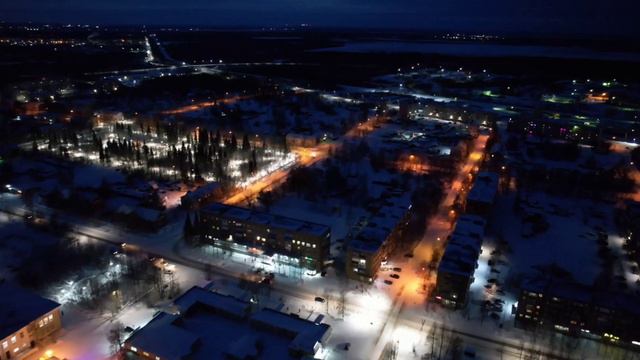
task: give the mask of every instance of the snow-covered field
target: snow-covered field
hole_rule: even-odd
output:
[[[604,52],[583,48],[574,48],[555,46],[535,46],[513,45],[478,43],[455,43],[421,42],[383,41],[370,41],[368,42],[349,42],[340,47],[326,48],[315,50],[325,52],[351,52],[411,53],[439,54],[459,56],[516,57],[528,57],[535,56],[556,58],[579,59],[624,60],[638,60],[638,55],[634,53],[616,52]]]
[[[555,264],[568,271],[577,281],[589,284],[595,280],[600,270],[595,233],[597,227],[607,225],[608,230],[612,231],[611,222],[606,219],[597,219],[593,213],[598,209],[610,217],[613,208],[609,204],[597,203],[585,200],[557,197],[538,192],[523,195],[520,202],[522,210],[514,210],[515,194],[499,196],[495,210],[494,230],[498,237],[506,240],[511,251],[508,255],[511,274],[531,274],[541,267]],[[534,228],[538,220],[548,229],[537,232]]]

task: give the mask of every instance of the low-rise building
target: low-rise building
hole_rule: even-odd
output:
[[[33,294],[25,290],[0,281],[0,360],[22,359],[29,355],[40,347],[54,341],[62,327],[60,304]]]
[[[465,213],[475,214],[483,216],[487,216],[492,210],[498,189],[498,183],[499,181],[498,174],[491,172],[478,172],[474,185],[469,192],[469,193],[466,199]]]
[[[593,338],[614,343],[623,342],[640,347],[640,328],[636,325],[640,320],[639,298],[633,295],[603,290],[572,282],[547,278],[526,279],[521,286],[521,292],[518,300],[515,321],[517,327],[532,330],[538,328],[546,328],[565,333]]]
[[[387,198],[384,203],[372,217],[368,219],[367,223],[349,242],[347,246],[346,271],[348,277],[355,280],[370,282],[374,280],[383,261],[396,249],[398,241],[402,236],[411,216],[411,203],[408,195]]]
[[[212,182],[199,187],[193,191],[189,191],[181,197],[181,205],[188,209],[194,209],[199,208],[203,206],[212,201],[219,200],[222,196],[222,188],[218,182]]]
[[[252,253],[269,258],[275,263],[289,264],[315,270],[321,271],[329,257],[330,241],[331,232],[328,226],[234,206],[218,203],[214,203],[202,208],[200,212],[200,230],[202,237],[202,241],[227,250]]]
[[[326,324],[302,319],[295,314],[288,314],[266,308],[252,312],[252,303],[233,297],[213,292],[200,287],[193,287],[174,301],[176,311],[172,313],[162,312],[142,328],[134,332],[125,342],[125,349],[137,359],[168,360],[190,359],[195,360],[225,359],[323,359],[325,352],[324,348],[331,334],[331,327]]]
[[[474,273],[477,267],[478,259],[482,251],[482,243],[486,222],[481,217],[474,215],[463,215],[456,221],[456,226],[453,232],[449,237],[446,244],[446,248],[438,267],[436,286],[433,295],[435,301],[448,307],[457,308],[461,308],[467,303],[469,288],[474,279]]]

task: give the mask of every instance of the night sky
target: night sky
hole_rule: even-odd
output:
[[[240,26],[263,26],[307,23],[319,27],[400,28],[475,32],[511,33],[566,34],[595,34],[607,36],[627,35],[635,37],[640,35],[640,28],[634,20],[640,10],[640,2],[632,0],[520,0],[320,0],[83,0],[0,0],[0,20],[12,22],[32,21],[46,22],[117,24]]]

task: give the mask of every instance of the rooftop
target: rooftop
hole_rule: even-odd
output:
[[[233,297],[212,292],[199,287],[194,287],[174,301],[180,312],[176,314],[161,313],[143,328],[135,332],[127,342],[131,346],[135,347],[138,353],[144,351],[164,359],[181,359],[186,357],[196,360],[225,358],[288,359],[296,358],[290,353],[313,356],[330,335],[330,326],[326,324],[319,324],[271,309],[262,309],[250,315],[250,303]]]
[[[219,203],[214,203],[204,207],[201,211],[219,216],[224,218],[267,225],[275,228],[293,232],[311,234],[317,236],[323,236],[330,233],[330,227],[324,225],[296,219],[270,214],[265,212],[261,212],[253,210]]]
[[[498,187],[498,174],[491,172],[479,172],[475,181],[474,185],[468,194],[467,201],[471,201],[487,203],[492,203],[494,200],[497,193]]]
[[[486,223],[481,217],[474,215],[465,215],[459,217],[456,223],[455,229],[450,236],[444,253],[438,268],[438,272],[445,272],[470,277],[473,275],[480,252]]]
[[[379,249],[404,218],[411,207],[411,198],[406,194],[399,194],[401,195],[384,198],[384,203],[370,219],[365,227],[360,231],[355,239],[350,242],[349,246],[357,251],[373,253]]]
[[[589,286],[575,282],[566,280],[549,279],[538,277],[535,277],[524,280],[521,287],[524,290],[539,293],[543,293],[547,296],[555,297],[567,301],[579,302],[585,304],[594,304],[602,308],[613,310],[622,311],[629,314],[640,315],[640,310],[637,305],[640,300],[637,296],[631,294],[606,290],[599,290]]]
[[[48,300],[21,288],[4,282],[0,282],[0,339],[3,339],[19,330],[33,321],[59,307],[61,305],[49,299]]]

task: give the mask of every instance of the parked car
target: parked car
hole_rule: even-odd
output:
[[[397,272],[401,272],[402,270],[403,269],[399,267],[395,267],[394,266],[393,271]]]
[[[388,285],[392,285],[394,283],[390,280],[384,280],[384,283]]]
[[[316,302],[323,303],[326,301],[324,298],[320,297],[315,297],[315,299],[314,299]]]
[[[389,275],[390,277],[395,279],[399,279],[400,276],[399,275],[394,273],[394,274]]]

